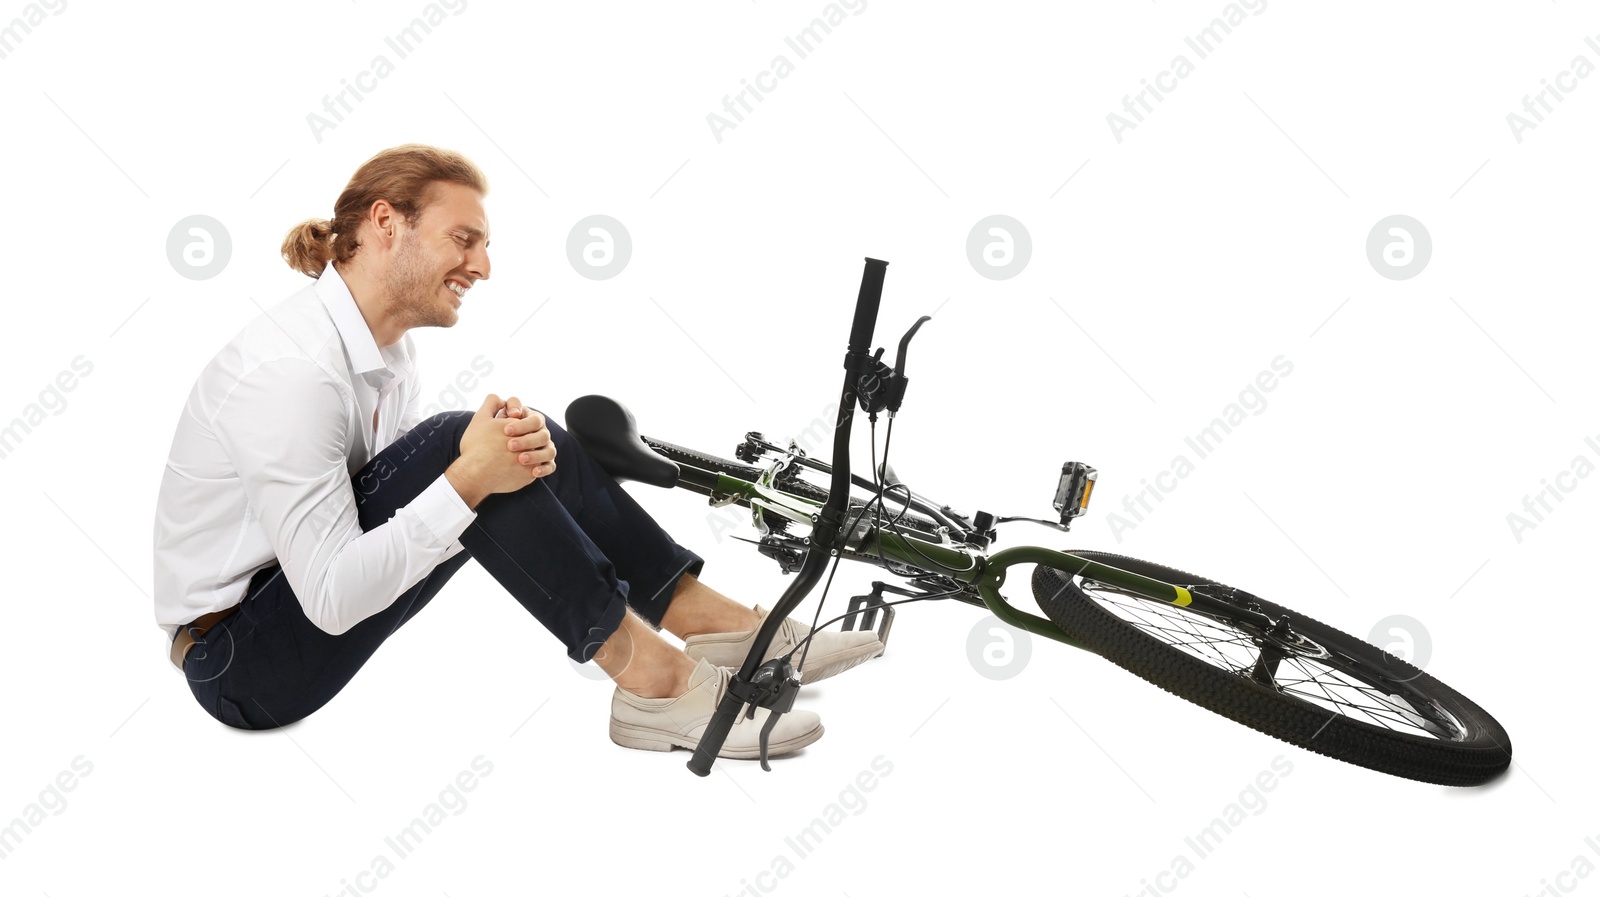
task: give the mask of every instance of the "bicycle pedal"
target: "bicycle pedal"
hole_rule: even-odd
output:
[[[852,597],[847,606],[847,615],[841,623],[843,631],[872,631],[881,611],[882,623],[876,627],[879,642],[886,647],[896,609],[883,601],[883,591],[889,591],[914,597],[918,593],[890,585],[880,581],[873,581],[871,593]],[[879,651],[874,657],[881,657],[885,651]]]

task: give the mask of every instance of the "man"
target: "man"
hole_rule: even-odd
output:
[[[241,330],[202,370],[182,411],[159,493],[154,530],[156,623],[172,637],[171,655],[203,709],[226,725],[253,730],[287,725],[319,709],[345,685],[385,639],[414,616],[469,558],[475,559],[582,663],[593,659],[615,682],[609,736],[619,745],[652,751],[694,746],[764,617],[698,581],[704,559],[673,541],[554,419],[514,397],[485,396],[479,408],[421,417],[411,328],[454,325],[469,289],[490,276],[487,180],[473,163],[455,152],[409,143],[378,153],[359,168],[336,201],[334,218],[307,220],[290,231],[283,244],[284,259],[317,282],[282,301]],[[813,637],[801,675],[812,683],[871,658],[882,649],[873,633],[825,631]],[[793,711],[778,720],[768,751],[779,756],[814,742],[823,732],[817,713]],[[720,756],[755,758],[765,709],[735,725]],[[788,618],[767,657],[789,651],[808,630]],[[661,638],[661,627],[686,641],[682,650]]]

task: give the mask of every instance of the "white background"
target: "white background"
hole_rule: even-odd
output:
[[[1592,47],[1600,16],[1576,3],[1266,5],[1202,59],[1183,42],[1224,11],[1224,3],[859,5],[802,60],[784,42],[825,10],[822,2],[459,5],[403,60],[383,41],[424,11],[423,3],[123,4],[69,0],[0,58],[7,292],[0,422],[22,415],[80,354],[93,368],[0,462],[6,527],[0,823],[22,813],[79,756],[93,768],[0,862],[6,893],[101,894],[146,882],[239,894],[450,893],[873,894],[1041,889],[1111,895],[1433,890],[1517,895],[1600,887],[1570,874],[1600,830],[1587,730],[1595,614],[1589,568],[1600,485],[1568,474],[1563,500],[1518,539],[1507,516],[1592,450],[1596,120],[1600,78],[1584,78],[1519,142],[1506,117]],[[155,494],[180,406],[203,363],[255,315],[309,282],[277,257],[284,231],[306,217],[327,217],[349,174],[377,150],[412,140],[460,149],[489,173],[493,278],[472,291],[454,328],[415,333],[428,395],[441,395],[479,353],[494,365],[473,393],[515,394],[559,419],[569,400],[594,391],[623,399],[647,434],[727,455],[748,429],[785,440],[830,411],[864,255],[890,260],[877,343],[890,346],[923,313],[890,459],[917,490],[968,511],[1045,516],[1061,461],[1083,459],[1102,471],[1095,503],[1069,536],[1025,523],[1002,525],[1000,543],[1116,549],[1233,582],[1416,659],[1497,716],[1516,742],[1515,764],[1491,787],[1453,790],[1389,777],[1282,744],[1183,702],[1091,655],[1036,638],[1017,676],[994,681],[969,658],[969,636],[986,614],[961,604],[907,607],[883,657],[806,693],[828,734],[772,771],[729,760],[701,780],[672,755],[622,750],[605,736],[611,684],[577,674],[558,644],[472,563],[323,710],[281,732],[231,731],[197,708],[152,619],[150,547]],[[771,604],[788,582],[691,493],[628,486],[671,533],[707,558],[705,581],[748,604]],[[1109,521],[1280,354],[1294,366],[1265,402],[1119,539]],[[564,253],[571,226],[593,213],[620,219],[635,246],[627,268],[607,281],[580,277]],[[1364,249],[1375,222],[1412,215],[1432,234],[1432,260],[1411,280],[1379,277]],[[994,213],[1020,220],[1032,238],[1032,259],[1009,280],[983,278],[966,256],[968,231]],[[165,252],[173,224],[197,213],[223,222],[234,250],[220,276],[180,277]],[[493,772],[404,860],[384,846],[481,754]],[[1106,118],[1181,53],[1195,69],[1119,142]],[[1202,860],[1186,845],[1280,757],[1275,788]],[[795,67],[719,142],[706,118],[782,53]],[[319,141],[306,118],[382,54],[394,69]],[[787,845],[880,758],[874,789],[803,859]],[[827,600],[835,613],[874,576],[845,567]],[[1007,593],[1032,611],[1023,567]],[[395,864],[387,878],[365,875],[378,854]]]

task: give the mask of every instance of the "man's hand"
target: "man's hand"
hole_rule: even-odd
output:
[[[542,415],[513,396],[503,402],[495,394],[488,394],[461,436],[458,457],[444,474],[469,508],[476,510],[480,502],[490,494],[514,491],[555,470],[555,447]]]
[[[537,411],[526,407],[516,396],[507,399],[497,417],[503,415],[510,420],[504,426],[508,451],[518,452],[518,462],[530,467],[534,476],[544,476],[554,471],[556,450],[542,415]]]

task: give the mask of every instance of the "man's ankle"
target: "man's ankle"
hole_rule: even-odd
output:
[[[761,617],[752,609],[741,606],[741,615],[745,619],[735,620],[724,618],[719,625],[714,624],[702,629],[686,631],[682,637],[686,641],[690,638],[706,635],[711,635],[741,633],[747,633],[759,627]]]
[[[618,682],[619,687],[638,697],[650,699],[668,699],[680,696],[688,690],[688,681],[694,667],[692,663],[687,668],[679,669],[680,665],[674,664],[670,671],[642,682],[625,684]]]

